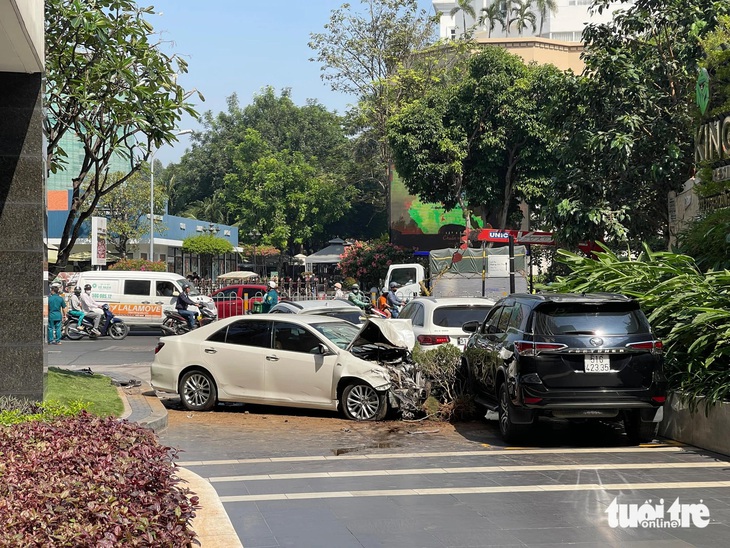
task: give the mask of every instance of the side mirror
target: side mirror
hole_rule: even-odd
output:
[[[320,343],[318,347],[318,354],[323,355],[330,354],[331,352],[329,348],[323,343]]]
[[[479,327],[480,323],[478,320],[474,320],[467,322],[462,325],[462,330],[466,332],[473,333],[477,331]]]
[[[173,297],[176,297],[180,295],[180,292],[178,290],[174,290],[172,294]]]

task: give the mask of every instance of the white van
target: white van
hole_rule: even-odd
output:
[[[80,273],[76,285],[82,288],[87,284],[92,285],[91,296],[98,302],[108,303],[112,312],[131,326],[147,326],[160,327],[164,318],[164,310],[174,310],[177,297],[180,293],[184,284],[189,282],[179,274],[164,272],[140,271],[88,271]],[[202,306],[206,306],[217,314],[215,304],[210,297],[198,293],[193,284],[189,297]]]

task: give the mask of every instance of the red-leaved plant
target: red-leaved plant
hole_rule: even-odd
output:
[[[190,524],[198,506],[198,498],[188,489],[179,485],[181,481],[175,474],[177,450],[159,444],[153,432],[137,425],[112,418],[100,419],[84,412],[78,416],[49,422],[28,422],[0,429],[0,547],[34,546],[99,547],[134,546],[176,547],[200,545]]]

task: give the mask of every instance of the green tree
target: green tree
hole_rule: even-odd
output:
[[[506,28],[506,21],[500,5],[500,0],[494,0],[494,2],[486,8],[481,9],[482,14],[479,19],[479,25],[484,25],[489,21],[488,30],[488,37],[491,37],[491,33],[493,32],[497,22],[501,24],[503,28]]]
[[[296,244],[301,244],[323,228],[324,224],[343,215],[349,209],[350,195],[334,177],[318,169],[299,152],[273,151],[256,130],[248,129],[242,143],[234,149],[233,171],[225,176],[225,190],[228,203],[238,225],[245,230],[256,227],[262,235],[262,243],[271,245],[286,251]]]
[[[150,182],[143,173],[137,172],[128,178],[122,173],[115,173],[110,176],[114,189],[100,197],[97,207],[107,218],[107,238],[122,259],[126,259],[128,254],[136,248],[143,237],[149,235]],[[165,194],[158,189],[154,189],[155,211],[164,210]],[[167,227],[159,220],[155,220],[154,231],[158,234],[163,233]],[[122,183],[115,185],[115,180],[125,179]]]
[[[466,25],[466,15],[469,15],[472,19],[476,19],[476,13],[474,9],[471,4],[471,0],[457,0],[456,5],[451,9],[449,13],[453,17],[460,13],[462,14],[463,24],[463,36],[467,38],[470,33]]]
[[[362,12],[358,12],[348,3],[331,12],[330,20],[323,33],[311,33],[309,47],[317,53],[311,60],[320,63],[323,80],[329,83],[333,90],[353,96],[359,101],[352,125],[376,143],[380,169],[376,177],[380,182],[385,194],[380,201],[383,206],[387,203],[392,157],[386,137],[388,121],[400,104],[398,95],[388,88],[388,78],[392,76],[402,67],[410,67],[417,59],[420,51],[433,42],[435,31],[435,21],[423,10],[419,9],[417,0],[361,0]]]
[[[565,75],[550,65],[525,65],[520,58],[497,47],[486,47],[469,61],[468,72],[462,80],[443,88],[437,88],[404,109],[391,123],[389,136],[394,152],[396,168],[410,191],[426,202],[442,202],[448,209],[460,204],[465,213],[479,207],[483,221],[501,229],[519,223],[518,198],[538,203],[555,167],[555,154],[562,136],[548,124],[542,106],[554,94],[565,86]]]
[[[178,74],[187,72],[187,63],[177,56],[163,53],[153,35],[153,28],[144,18],[153,8],[140,7],[132,0],[47,0],[45,4],[46,82],[45,106],[47,110],[44,127],[47,138],[46,161],[51,173],[70,169],[60,143],[64,136],[71,135],[84,145],[79,171],[66,174],[73,181],[71,205],[59,247],[56,269],[63,268],[78,237],[81,226],[93,213],[100,199],[142,168],[153,149],[175,141],[175,128],[183,113],[197,115],[188,99],[190,95],[177,82]],[[123,177],[111,179],[107,166],[115,155],[128,160],[129,170]]]
[[[550,13],[555,14],[558,12],[558,8],[556,0],[536,0],[535,4],[537,8],[540,19],[539,31],[538,36],[542,36],[544,22]]]
[[[694,111],[693,99],[698,60],[702,57],[701,39],[717,26],[718,18],[730,10],[728,2],[708,0],[638,0],[608,23],[589,25],[584,31],[586,71],[571,84],[571,91],[560,98],[560,116],[564,117],[566,141],[561,156],[561,168],[554,179],[550,203],[545,212],[564,242],[573,243],[586,239],[597,239],[609,242],[644,241],[655,247],[665,248],[668,237],[667,193],[672,190],[678,191],[694,171],[693,159]],[[594,7],[599,11],[608,8],[609,2],[599,1]]]
[[[532,0],[514,0],[514,4],[511,10],[512,17],[511,22],[515,24],[520,37],[529,24],[532,28],[533,33],[536,28],[536,17],[532,10]]]

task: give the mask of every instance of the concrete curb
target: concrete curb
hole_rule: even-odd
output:
[[[188,484],[188,488],[199,496],[200,509],[196,511],[196,515],[192,522],[192,528],[197,534],[202,548],[244,548],[239,539],[217,493],[211,484],[206,480],[188,469],[180,467],[177,471],[177,475]]]

